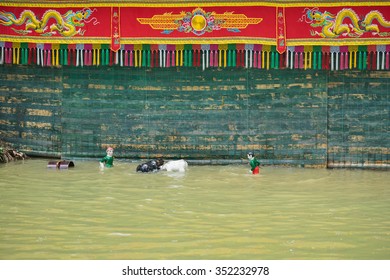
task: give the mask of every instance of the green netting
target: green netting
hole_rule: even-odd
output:
[[[388,72],[340,71],[336,72],[305,70],[272,70],[233,68],[199,70],[193,67],[177,68],[135,68],[130,70],[120,67],[100,68],[79,68],[71,67],[50,69],[40,67],[0,66],[0,105],[1,111],[0,138],[15,145],[18,149],[39,154],[61,155],[65,157],[100,157],[106,146],[114,146],[118,157],[133,158],[162,156],[166,158],[176,158],[238,160],[245,158],[246,151],[253,150],[262,159],[263,163],[276,164],[369,166],[374,165],[389,164],[389,99],[390,81]],[[277,61],[277,56],[271,56],[271,60]]]

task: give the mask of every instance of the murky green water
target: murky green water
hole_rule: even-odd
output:
[[[26,161],[0,165],[0,259],[390,259],[390,172],[380,171],[307,169],[264,167],[259,177],[248,174],[248,166],[241,165],[223,166],[191,166],[188,172],[184,174],[163,172],[152,174],[135,173],[136,163],[116,161],[116,166],[103,172],[99,170],[97,161],[75,161],[76,168],[68,170],[50,170],[46,168],[47,160],[31,159]]]

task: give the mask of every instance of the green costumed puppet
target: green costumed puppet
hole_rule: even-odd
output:
[[[247,155],[251,169],[252,174],[259,174],[260,167],[260,163],[255,157],[253,152],[249,152]]]
[[[113,155],[114,149],[112,147],[108,147],[106,151],[106,156],[100,160],[100,166],[101,168],[108,167],[113,167],[113,163],[114,159]]]

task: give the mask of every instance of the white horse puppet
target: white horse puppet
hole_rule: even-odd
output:
[[[160,170],[173,171],[185,172],[188,168],[188,164],[185,160],[181,159],[179,160],[175,160],[169,161],[163,164],[160,168]]]

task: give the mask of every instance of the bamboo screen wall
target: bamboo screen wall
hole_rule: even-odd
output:
[[[101,157],[108,145],[115,147],[116,157],[131,158],[150,158],[160,156],[167,158],[183,158],[208,162],[235,162],[245,158],[247,150],[253,150],[265,164],[293,164],[309,166],[383,166],[389,163],[389,111],[390,71],[345,71],[333,72],[321,70],[270,70],[237,68],[220,70],[212,68],[201,71],[197,68],[137,68],[130,70],[122,67],[92,68],[67,67],[63,68],[47,68],[27,66],[1,66],[0,71],[0,138],[29,154],[69,157]]]

